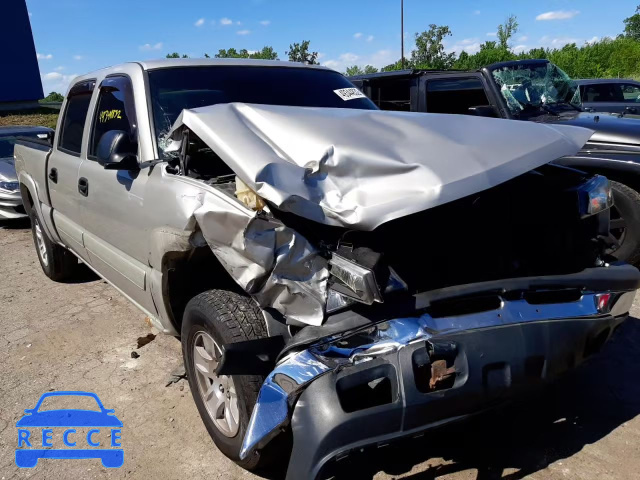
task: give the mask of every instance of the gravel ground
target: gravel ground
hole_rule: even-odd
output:
[[[166,479],[201,478],[248,479],[259,478],[238,468],[217,451],[200,420],[186,380],[166,385],[171,372],[181,364],[180,345],[176,339],[161,335],[137,349],[138,338],[157,333],[139,312],[111,287],[88,272],[75,284],[59,284],[48,280],[40,270],[28,227],[23,223],[0,223],[0,446],[0,480],[15,478],[159,478]],[[640,467],[640,321],[632,317],[598,357],[544,393],[494,413],[373,452],[364,452],[357,458],[343,460],[336,478],[433,480],[437,479],[638,479]],[[32,408],[42,393],[55,390],[83,390],[96,392],[108,408],[113,408],[124,424],[122,440],[126,460],[122,469],[104,469],[98,460],[43,460],[33,469],[18,469],[13,461],[17,437],[15,424],[26,408]],[[632,314],[640,318],[640,302],[636,301]],[[134,350],[140,358],[131,358]]]

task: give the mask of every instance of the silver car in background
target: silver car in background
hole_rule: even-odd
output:
[[[14,162],[14,144],[19,137],[37,138],[45,140],[53,133],[52,129],[46,127],[30,126],[13,126],[9,127],[0,127],[0,220],[27,217],[27,213],[24,208],[20,194],[19,184],[16,174]]]

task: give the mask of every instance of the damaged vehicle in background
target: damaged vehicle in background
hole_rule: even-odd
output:
[[[49,150],[21,141],[15,151],[20,190],[33,219],[35,244],[43,270],[51,279],[64,280],[75,273],[76,256],[106,279],[147,314],[158,329],[181,338],[190,387],[200,415],[219,450],[250,471],[289,457],[288,479],[313,478],[354,449],[379,444],[479,412],[569,370],[597,351],[627,316],[640,276],[633,266],[612,262],[605,252],[615,240],[609,233],[609,212],[613,201],[609,180],[548,163],[577,152],[593,132],[580,128],[467,117],[382,112],[339,73],[321,67],[281,62],[226,60],[169,60],[122,64],[77,78],[67,94],[55,138]]]

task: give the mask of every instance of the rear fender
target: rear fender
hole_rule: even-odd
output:
[[[46,194],[39,191],[36,183],[30,175],[23,171],[18,171],[18,177],[23,203],[29,214],[29,205],[34,206],[37,214],[42,221],[42,225],[50,239],[58,243],[62,242],[55,228],[52,216],[53,209],[46,203],[42,202],[42,198],[46,198]]]

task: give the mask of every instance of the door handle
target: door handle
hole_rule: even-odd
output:
[[[57,183],[58,179],[58,173],[56,168],[51,168],[48,177],[53,183]]]
[[[80,177],[78,181],[78,190],[80,194],[84,196],[88,196],[89,189],[89,185],[88,180],[84,177]]]

